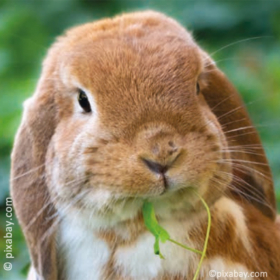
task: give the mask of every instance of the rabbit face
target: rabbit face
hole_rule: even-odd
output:
[[[129,26],[118,34],[107,38],[88,38],[86,34],[79,40],[72,44],[72,48],[64,52],[62,47],[72,39],[71,34],[59,43],[60,54],[57,60],[55,75],[57,92],[56,99],[59,121],[48,155],[49,188],[59,209],[65,204],[77,200],[71,207],[87,208],[100,214],[120,212],[130,206],[137,212],[144,198],[148,198],[168,205],[173,209],[194,208],[194,199],[191,190],[195,189],[206,196],[211,192],[211,202],[215,201],[222,193],[231,180],[231,164],[226,139],[220,124],[206,103],[200,91],[207,82],[207,75],[205,67],[209,62],[188,34],[178,36],[169,30],[161,35],[161,40],[152,39],[158,32],[158,25],[148,33],[141,24],[133,31],[140,36],[133,35]]]

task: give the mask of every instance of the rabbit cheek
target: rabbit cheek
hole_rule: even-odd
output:
[[[71,181],[75,181],[72,173],[61,163],[64,161],[62,155],[57,155],[55,151],[54,145],[52,142],[50,146],[49,146],[46,158],[46,170],[48,186],[52,201],[57,207],[59,210],[59,205],[63,205],[71,201],[75,195],[80,191],[75,184],[70,184]]]
[[[83,127],[83,122],[75,123],[67,122],[67,125],[63,120],[57,128],[56,133],[51,140],[46,157],[46,164],[49,189],[54,203],[69,203],[85,189],[86,181],[86,177],[84,171],[84,167],[82,163],[81,152],[76,144],[81,136],[81,130]]]
[[[207,187],[205,194],[205,199],[210,203],[216,201],[222,195],[224,191],[229,185],[232,180],[232,168],[231,155],[228,149],[228,144],[226,138],[220,125],[218,121],[214,115],[208,110],[204,110],[206,111],[204,115],[208,117],[208,128],[211,133],[215,134],[218,140],[220,148],[217,151],[217,156],[215,160],[216,166],[216,170],[213,175]],[[215,149],[214,145],[213,147],[214,151]]]

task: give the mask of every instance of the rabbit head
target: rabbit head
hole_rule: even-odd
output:
[[[150,199],[163,206],[162,215],[175,215],[177,210],[184,208],[190,212],[196,212],[199,203],[192,195],[193,188],[200,193],[210,205],[222,196],[242,196],[270,218],[275,219],[275,200],[270,170],[258,135],[252,124],[240,98],[235,89],[209,56],[195,42],[189,33],[175,21],[161,14],[149,11],[129,14],[84,25],[71,29],[52,46],[44,62],[42,74],[35,93],[26,103],[22,122],[16,137],[12,158],[12,191],[16,212],[26,237],[36,272],[48,279],[55,279],[56,271],[51,265],[56,257],[53,233],[46,234],[54,226],[54,219],[47,219],[53,215],[79,215],[85,218],[92,214],[92,222],[100,227],[112,226],[119,221],[132,218],[140,211],[144,199]]]

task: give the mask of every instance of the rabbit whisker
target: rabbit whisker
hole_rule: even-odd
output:
[[[230,58],[218,59],[220,60],[215,60],[215,63],[218,64],[219,62],[230,61],[230,60],[235,61],[258,61],[258,59],[254,57],[240,58],[242,57],[228,57]],[[212,65],[214,63],[210,63],[208,64],[207,64],[203,67],[207,68],[207,67]]]
[[[243,150],[232,149],[228,148],[230,149],[221,149],[221,153],[230,152],[230,153],[234,153],[249,154],[254,155],[262,157],[266,157],[262,154],[259,154],[255,152]]]
[[[213,107],[209,108],[212,110],[210,111],[213,111],[225,102],[231,98],[234,97],[234,94],[232,94],[230,95],[218,103]]]
[[[264,197],[262,192],[247,182],[243,179],[236,175],[232,174],[233,180],[231,183],[231,184],[235,183],[239,185],[239,186],[243,186],[245,184],[248,188],[256,193],[261,200]],[[228,174],[227,172],[219,171],[222,173]]]
[[[233,133],[231,132],[236,132],[248,129],[253,129],[256,127],[254,126],[243,126],[245,127],[241,127],[226,131],[224,131],[224,134]]]
[[[218,53],[219,52],[227,48],[237,44],[253,40],[261,39],[265,38],[269,38],[272,36],[259,36],[255,37],[252,37],[235,41],[224,46],[213,52],[209,55],[211,57]]]
[[[19,175],[10,180],[10,182],[17,180],[32,173],[45,166],[45,162],[44,164],[38,166],[27,171],[26,172]]]
[[[222,162],[226,162],[231,163],[231,162],[236,163],[247,163],[255,165],[266,166],[268,166],[268,164],[257,162],[247,160],[237,159],[223,159],[216,161],[220,163]]]
[[[261,176],[262,177],[270,182],[272,182],[271,178],[268,175],[261,172],[260,171],[253,168],[249,166],[240,164],[236,162],[233,162],[233,165],[234,169],[235,169],[245,174],[249,174],[249,172],[254,172]],[[224,161],[226,162],[221,161],[220,163],[228,163],[231,161]]]
[[[264,198],[264,194],[259,191],[259,190],[255,188],[247,182],[245,181],[241,178],[235,175],[233,175],[233,181],[228,186],[228,188],[232,190],[239,195],[242,200],[246,198],[253,200],[272,209],[272,208],[269,204],[265,202]],[[254,196],[250,195],[250,194],[243,191],[239,188],[236,186],[240,186],[240,187],[244,186],[244,183],[247,186],[250,192],[251,193],[256,195]],[[220,183],[216,178],[210,179],[215,182]],[[230,173],[221,171],[219,172],[226,174],[231,175]]]
[[[46,211],[46,208],[52,204],[52,201],[51,200],[49,201],[46,203],[45,202],[42,208],[41,206],[41,208],[31,220],[28,224],[27,223],[26,230],[27,230],[36,222],[39,217],[43,212],[45,209]]]

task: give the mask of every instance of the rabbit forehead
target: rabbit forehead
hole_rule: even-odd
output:
[[[71,52],[67,53],[62,64],[66,71],[80,80],[86,87],[95,89],[101,91],[105,87],[109,92],[114,91],[119,87],[125,89],[134,85],[141,89],[141,83],[158,86],[168,86],[172,88],[176,85],[188,85],[188,82],[196,79],[202,68],[202,59],[197,47],[193,44],[189,44],[186,42],[176,41],[177,38],[167,39],[161,36],[157,39],[153,40],[140,39],[112,38],[105,39],[97,42],[86,42],[78,44]]]
[[[73,31],[65,41],[72,40],[71,48],[60,57],[61,65],[60,72],[65,84],[70,80],[76,80],[93,95],[97,105],[97,110],[101,117],[114,119],[116,114],[120,120],[122,116],[126,119],[128,115],[143,117],[149,110],[150,118],[155,111],[158,120],[159,112],[165,112],[165,116],[170,120],[175,111],[178,116],[180,110],[189,117],[195,103],[195,86],[197,78],[203,64],[203,59],[198,48],[193,41],[190,35],[177,24],[164,17],[158,24],[147,27],[141,20],[132,23],[124,28],[122,24],[117,26],[117,31],[111,33],[111,29],[103,34],[96,35],[95,24],[84,26]],[[80,36],[74,39],[78,32]],[[168,116],[167,111],[173,112]],[[174,122],[178,122],[178,117]]]
[[[186,81],[194,78],[198,73],[202,67],[202,59],[199,51],[190,34],[181,26],[173,20],[159,13],[149,11],[147,12],[133,13],[119,17],[99,21],[83,25],[72,29],[66,33],[66,36],[60,38],[53,48],[63,71],[70,73],[79,78],[81,83],[88,87],[104,88],[110,84],[113,86],[113,90],[127,82],[132,82],[135,77],[144,82],[162,80],[169,81],[173,79],[180,78]]]

